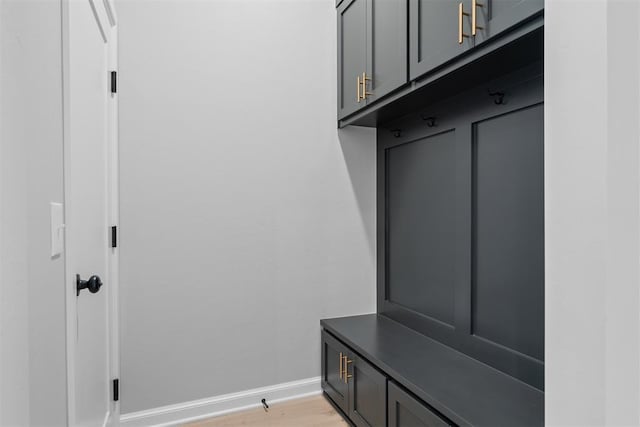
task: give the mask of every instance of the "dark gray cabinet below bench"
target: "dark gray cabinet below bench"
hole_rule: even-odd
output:
[[[453,425],[437,415],[418,400],[390,381],[388,391],[388,401],[387,405],[388,411],[388,427],[445,427]]]
[[[382,373],[327,332],[322,331],[322,387],[333,402],[357,426],[378,426],[385,425],[386,420],[387,379]]]
[[[540,426],[544,424],[544,393],[537,389],[381,315],[366,315],[322,320],[322,387],[326,395],[350,422],[357,426],[373,426],[406,427],[459,425],[490,426]]]

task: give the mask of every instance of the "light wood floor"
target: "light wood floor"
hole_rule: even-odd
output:
[[[190,424],[184,427],[224,427],[239,426],[280,427],[347,427],[348,425],[321,394],[320,395],[302,399],[289,401],[277,404],[271,404],[268,412],[261,408],[226,415]]]

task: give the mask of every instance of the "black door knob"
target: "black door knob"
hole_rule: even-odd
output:
[[[100,289],[103,284],[99,276],[95,275],[91,276],[88,280],[81,280],[79,273],[76,276],[76,282],[77,296],[79,296],[81,289],[88,289],[92,293],[97,293]]]

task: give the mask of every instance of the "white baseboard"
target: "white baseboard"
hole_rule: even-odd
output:
[[[261,399],[265,398],[269,405],[293,399],[321,394],[320,377],[316,377],[296,381],[213,397],[131,413],[120,415],[120,425],[125,427],[174,426],[234,412],[250,409],[262,406]]]

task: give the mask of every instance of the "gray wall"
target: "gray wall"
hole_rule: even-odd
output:
[[[607,90],[608,128],[607,177],[607,217],[608,239],[607,245],[606,322],[606,382],[606,420],[608,425],[640,425],[640,184],[640,28],[640,3],[632,0],[609,0],[607,14],[608,85]]]
[[[15,68],[19,52],[16,23],[14,20],[17,3],[0,2],[0,64],[2,72],[0,74],[0,128],[0,425],[26,425],[29,420],[29,370],[27,261],[26,178],[26,154],[20,139],[21,128],[16,124],[20,117],[11,101],[19,99],[19,88],[11,83],[21,70]]]
[[[0,370],[0,425],[64,425],[66,421],[66,394],[64,260],[50,258],[49,201],[62,201],[62,150],[61,21],[60,2],[45,0],[5,0],[0,3],[0,38],[1,54],[0,103],[1,107],[0,140]]]
[[[545,15],[545,93],[546,291],[546,416],[548,425],[640,425],[639,312],[638,271],[640,255],[639,196],[639,74],[640,44],[638,26],[640,6],[635,0],[581,1],[576,15],[577,2],[570,0],[547,1]]]
[[[117,1],[120,35],[121,263],[121,352],[122,414],[320,375],[319,318],[375,311],[375,133],[369,129],[351,128],[339,133],[336,129],[336,45],[334,0],[277,0],[180,1]]]

